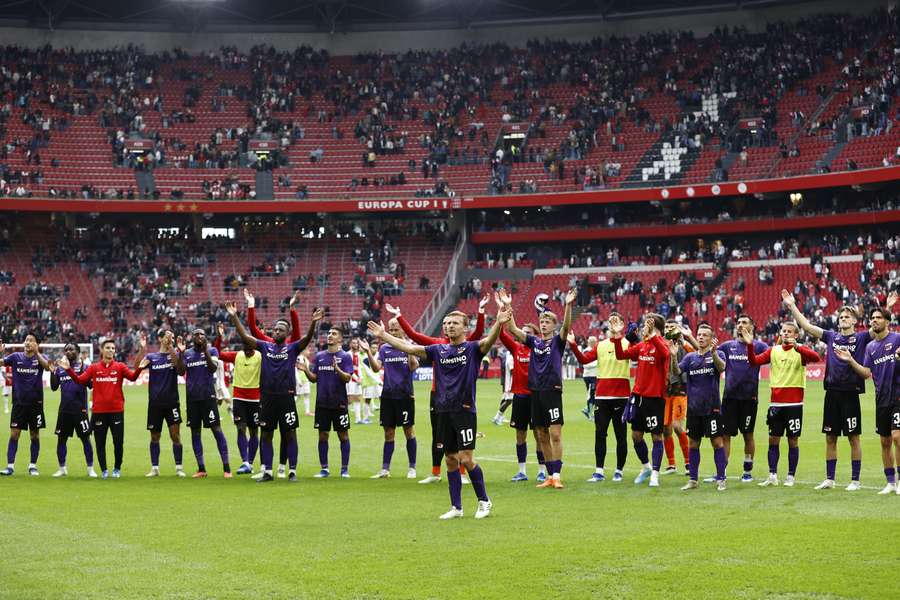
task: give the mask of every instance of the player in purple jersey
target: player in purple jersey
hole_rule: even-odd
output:
[[[46,427],[43,406],[43,389],[42,374],[44,370],[51,371],[49,363],[40,353],[38,338],[33,334],[27,334],[24,341],[24,351],[13,353],[3,358],[3,367],[12,367],[12,392],[13,404],[10,419],[10,434],[7,451],[7,468],[0,472],[1,476],[11,476],[14,472],[14,463],[21,431],[28,430],[30,435],[30,460],[28,468],[29,474],[35,476],[40,475],[36,465],[40,451],[39,430]],[[4,355],[5,345],[0,341],[0,355]]]
[[[185,376],[187,404],[187,424],[191,431],[192,446],[198,465],[198,471],[191,477],[196,478],[206,478],[207,474],[204,458],[202,439],[202,428],[208,428],[213,432],[223,465],[224,478],[229,479],[233,477],[230,467],[226,437],[222,431],[215,389],[215,377],[218,365],[218,351],[210,346],[204,330],[196,327],[192,333],[190,349],[178,348],[177,373]]]
[[[871,331],[856,331],[859,315],[853,306],[842,306],[838,312],[838,331],[828,331],[811,323],[798,308],[793,295],[786,290],[782,290],[781,295],[784,303],[796,321],[806,333],[817,339],[821,339],[827,346],[824,386],[825,392],[822,432],[826,434],[826,479],[814,489],[834,489],[837,460],[837,441],[840,434],[847,437],[851,450],[851,480],[846,491],[856,491],[860,489],[861,452],[860,437],[862,430],[862,419],[859,395],[865,391],[864,380],[845,362],[840,360],[835,353],[836,349],[848,350],[858,363],[863,362],[865,348],[872,338]],[[887,307],[888,312],[896,300],[896,294],[892,294]]]
[[[306,334],[296,342],[286,343],[291,332],[291,325],[283,319],[277,320],[272,329],[272,341],[268,342],[252,337],[246,330],[238,317],[235,302],[227,302],[225,306],[230,319],[247,350],[259,350],[261,356],[259,426],[262,433],[260,439],[260,452],[263,474],[257,483],[273,482],[272,467],[274,456],[273,440],[275,429],[282,425],[282,434],[288,437],[288,463],[296,466],[298,458],[296,431],[299,423],[295,399],[297,358],[309,344],[316,334],[319,323],[324,316],[322,308],[315,308]],[[297,481],[295,471],[288,476],[289,481]]]
[[[883,495],[895,493],[900,494],[897,479],[900,474],[900,334],[888,331],[890,312],[881,308],[875,308],[870,311],[869,324],[873,339],[865,348],[864,363],[860,364],[848,350],[836,348],[835,353],[840,360],[846,361],[857,374],[864,379],[872,378],[875,388],[876,416],[876,431],[880,437],[883,463],[887,484],[878,494]]]
[[[746,345],[739,340],[741,331],[748,331],[752,339],[755,328],[752,318],[747,315],[742,315],[737,319],[732,340],[720,344],[717,349],[725,355],[725,384],[721,410],[723,431],[723,442],[727,461],[730,460],[731,440],[740,433],[744,442],[744,454],[742,482],[753,482],[752,474],[755,451],[755,443],[754,432],[758,409],[759,367],[749,364]],[[758,355],[764,353],[769,347],[759,340],[753,340],[754,352]],[[705,482],[714,482],[716,477],[708,477]]]
[[[340,474],[342,478],[349,478],[350,445],[349,430],[350,426],[348,385],[354,372],[353,356],[342,349],[343,335],[341,331],[335,328],[330,328],[326,337],[327,349],[316,353],[310,361],[310,365],[301,367],[309,380],[317,385],[314,419],[314,428],[319,431],[318,450],[321,470],[314,477],[325,478],[330,476],[328,455],[330,431],[334,429],[340,441],[341,463]]]
[[[57,446],[57,455],[59,468],[52,477],[63,477],[68,475],[66,463],[68,439],[76,434],[82,443],[89,477],[95,478],[98,476],[93,466],[93,449],[91,443],[91,431],[88,407],[87,388],[93,385],[89,382],[86,387],[79,384],[60,367],[56,367],[50,374],[50,386],[53,391],[61,389],[59,409],[55,433],[58,437]],[[73,369],[80,374],[87,367],[79,360],[80,352],[78,346],[73,343],[67,343],[64,348],[64,353]]]
[[[386,344],[381,345],[376,355],[369,344],[361,339],[360,344],[366,353],[373,372],[384,372],[384,381],[381,397],[380,423],[384,430],[384,439],[382,467],[371,479],[386,478],[390,476],[390,465],[395,443],[395,430],[398,425],[403,428],[409,464],[407,479],[416,479],[416,466],[417,443],[415,433],[415,406],[412,381],[412,374],[419,366],[418,359]],[[388,321],[388,333],[399,339],[407,339],[396,318]]]
[[[706,324],[701,324],[697,330],[696,342],[698,347],[697,351],[686,354],[672,371],[679,375],[684,374],[688,404],[687,411],[687,431],[690,441],[689,472],[690,480],[681,489],[685,491],[697,488],[700,457],[700,444],[704,436],[709,438],[714,450],[714,458],[716,469],[717,491],[726,490],[726,459],[722,437],[721,414],[721,406],[719,392],[720,373],[725,370],[724,354],[716,349],[717,344],[712,328]]]
[[[553,312],[545,311],[540,315],[538,325],[540,336],[528,335],[516,325],[515,319],[511,316],[508,328],[509,333],[520,342],[531,348],[528,383],[531,391],[531,420],[543,452],[550,477],[536,487],[562,489],[561,475],[563,450],[561,432],[564,422],[562,396],[562,359],[566,346],[566,340],[571,327],[573,305],[577,297],[575,289],[568,292],[565,298],[565,310],[562,325],[558,332],[559,320]],[[503,291],[500,300],[509,306],[512,299]]]
[[[510,321],[512,310],[505,304],[497,314],[497,318],[487,336],[478,341],[466,341],[468,318],[465,313],[454,311],[444,316],[442,330],[449,342],[425,346],[417,345],[389,334],[381,323],[369,322],[368,328],[371,333],[396,349],[421,359],[430,359],[434,368],[436,385],[434,407],[437,417],[437,436],[445,454],[451,504],[450,510],[441,516],[443,520],[463,517],[461,494],[462,482],[459,468],[461,464],[467,468],[473,489],[478,499],[478,507],[474,518],[481,519],[491,515],[492,504],[486,492],[484,476],[480,466],[475,463],[473,455],[477,428],[476,405],[476,385],[481,359],[497,341],[501,328]]]
[[[158,477],[159,472],[160,441],[164,422],[166,425],[171,439],[176,472],[177,477],[186,477],[183,467],[183,448],[180,436],[180,425],[182,421],[177,376],[177,366],[179,362],[178,348],[184,346],[181,337],[177,339],[171,329],[164,327],[157,331],[159,351],[146,354],[148,374],[148,386],[147,428],[150,433],[150,449],[151,469],[145,477]]]

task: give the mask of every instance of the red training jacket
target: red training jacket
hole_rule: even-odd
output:
[[[667,344],[662,335],[656,335],[647,340],[630,346],[626,349],[622,348],[621,338],[613,338],[617,360],[623,360],[628,359],[637,361],[637,367],[633,391],[640,396],[664,398],[669,370],[670,352]]]
[[[141,372],[140,368],[133,370],[123,363],[114,360],[105,365],[102,361],[92,363],[87,369],[80,373],[76,373],[71,367],[66,371],[72,379],[84,387],[90,382],[93,386],[93,413],[115,413],[124,411],[123,380],[135,381]]]

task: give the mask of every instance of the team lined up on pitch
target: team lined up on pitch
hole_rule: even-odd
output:
[[[713,448],[716,490],[724,491],[732,438],[740,433],[744,440],[743,482],[752,482],[760,365],[770,364],[771,397],[765,420],[768,426],[768,475],[759,485],[777,486],[781,437],[788,437],[788,472],[783,485],[793,487],[798,463],[807,363],[819,361],[818,353],[797,343],[801,329],[827,346],[823,430],[826,435],[826,478],[816,489],[835,487],[838,436],[847,436],[851,449],[851,479],[847,491],[859,490],[861,416],[860,399],[865,379],[873,379],[886,485],[878,494],[899,493],[900,455],[900,334],[888,330],[897,293],[868,315],[868,330],[857,331],[858,314],[852,306],[839,309],[839,331],[825,331],[811,324],[796,307],[793,296],[783,289],[782,300],[796,321],[783,321],[777,345],[770,347],[754,338],[754,323],[746,314],[738,318],[733,340],[719,344],[710,325],[699,324],[694,338],[689,330],[652,312],[630,326],[618,312],[608,315],[608,338],[581,349],[570,332],[575,291],[567,293],[562,324],[553,312],[542,311],[536,324],[517,325],[510,297],[502,289],[494,295],[497,315],[486,336],[484,312],[490,297],[483,298],[475,331],[467,332],[468,316],[456,310],[443,317],[442,338],[430,338],[415,331],[397,308],[388,305],[389,324],[369,322],[368,331],[381,347],[354,338],[345,352],[342,332],[334,327],[327,332],[325,349],[305,357],[325,312],[316,308],[303,337],[292,298],[291,320],[277,319],[269,337],[257,328],[253,295],[246,293],[250,331],[246,330],[232,301],[225,307],[243,347],[237,351],[222,350],[226,332],[221,323],[213,346],[199,327],[191,332],[189,347],[167,327],[157,331],[158,351],[147,353],[146,337],[133,367],[114,360],[115,342],[102,340],[100,360],[88,366],[79,360],[78,346],[69,343],[55,365],[42,355],[35,335],[25,336],[24,351],[5,356],[4,364],[12,368],[13,400],[5,476],[13,476],[20,432],[27,429],[31,437],[29,474],[38,475],[39,430],[45,427],[42,374],[49,370],[51,389],[62,392],[56,430],[59,468],[54,477],[67,476],[66,441],[75,434],[82,442],[89,477],[97,477],[90,437],[93,433],[102,478],[120,478],[124,443],[124,380],[135,381],[145,369],[149,372],[147,425],[150,435],[151,477],[159,476],[160,440],[164,422],[170,434],[177,476],[185,477],[180,429],[182,421],[177,375],[185,376],[187,422],[198,469],[192,477],[207,477],[201,430],[213,431],[226,479],[233,477],[218,408],[223,380],[217,378],[223,362],[234,363],[232,408],[241,462],[236,474],[251,474],[258,449],[261,465],[256,481],[273,482],[274,432],[280,430],[280,465],[288,464],[287,478],[296,482],[298,417],[295,396],[304,396],[308,415],[309,382],[317,384],[314,421],[319,437],[320,478],[329,477],[329,434],[333,428],[340,441],[341,477],[350,477],[350,402],[356,402],[358,423],[364,376],[367,398],[379,395],[385,436],[382,467],[372,478],[389,477],[397,426],[404,430],[409,468],[407,478],[416,478],[415,406],[411,376],[423,361],[432,364],[434,383],[430,401],[432,436],[432,474],[419,483],[439,482],[441,458],[446,465],[452,507],[441,519],[463,517],[461,490],[466,472],[478,500],[476,519],[490,515],[493,506],[474,455],[477,435],[476,384],[482,359],[499,339],[510,353],[509,372],[499,415],[510,405],[519,470],[511,481],[527,481],[527,431],[531,427],[537,446],[539,488],[562,489],[563,445],[562,359],[567,342],[580,362],[590,367],[585,375],[595,426],[596,471],[589,482],[605,481],[606,432],[612,423],[617,442],[614,482],[621,482],[627,453],[626,424],[631,424],[633,449],[642,467],[633,483],[659,487],[666,435],[679,434],[689,479],[682,491],[699,488],[700,442],[708,437]],[[110,472],[106,456],[106,433],[112,433],[115,461]],[[87,388],[93,388],[93,402],[89,411]],[[724,371],[724,394],[720,401],[720,378]],[[632,387],[630,374],[632,361],[637,364]],[[383,384],[372,375],[382,371]]]

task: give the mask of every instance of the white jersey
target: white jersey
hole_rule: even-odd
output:
[[[512,398],[513,395],[511,390],[512,384],[513,372],[515,365],[515,358],[512,352],[507,351],[504,358],[503,379],[503,389],[502,398],[507,399]]]
[[[299,396],[309,395],[311,392],[311,386],[310,382],[303,371],[295,367],[296,389],[296,395]],[[309,362],[305,355],[299,355],[296,363],[309,367]]]
[[[214,384],[217,400],[221,401],[226,400],[230,400],[230,394],[225,381],[225,362],[214,357],[213,359],[217,366],[214,380]]]
[[[592,362],[582,365],[583,372],[581,377],[585,378],[596,378],[597,374],[597,367],[598,363],[596,359]],[[584,353],[590,350],[589,346],[580,349],[582,353]]]

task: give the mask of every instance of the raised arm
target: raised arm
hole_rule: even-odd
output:
[[[80,385],[86,386],[92,379],[96,363],[92,363],[88,368],[79,373],[76,373],[67,360],[64,355],[59,361],[60,366],[62,366],[69,376]]]
[[[823,329],[810,323],[808,319],[803,314],[796,305],[796,301],[793,294],[782,288],[781,295],[784,305],[788,308],[797,324],[807,333],[817,339],[822,338],[824,331]]]
[[[572,320],[573,305],[577,298],[577,293],[575,289],[570,289],[567,293],[565,300],[565,307],[562,327],[560,331],[560,338],[566,339],[571,328]]]
[[[215,337],[213,346],[221,356],[223,349],[223,340],[225,336],[225,329],[223,323],[219,322],[216,327],[217,331],[217,336]]]
[[[253,349],[257,349],[257,340],[247,332],[237,315],[237,310],[234,302],[227,302],[225,306],[228,313],[230,321],[235,328],[239,336],[242,340],[244,344]]]
[[[146,355],[147,341],[147,337],[145,332],[141,332],[140,336],[139,345],[139,349],[138,353],[135,358],[134,365],[133,369],[139,369],[141,363]]]
[[[186,371],[186,365],[184,361],[183,355],[186,350],[182,336],[178,336],[175,341],[172,353],[170,356],[176,372],[179,375],[185,375]]]
[[[48,360],[44,357],[40,351],[40,347],[38,345],[36,352],[36,357],[40,365],[43,369],[47,371],[51,371],[51,366]]]
[[[289,311],[291,327],[291,335],[288,342],[291,343],[301,340],[300,331],[300,323],[299,316],[294,307],[300,301],[300,294],[299,290],[294,292],[289,302]]]
[[[401,328],[411,341],[422,346],[442,343],[446,340],[430,337],[416,331],[408,321],[403,317],[399,308],[395,307],[390,304],[386,304],[385,308],[398,322]]]
[[[872,375],[871,369],[859,364],[854,358],[850,352],[844,349],[835,348],[834,351],[835,355],[841,360],[847,362],[854,372],[864,379],[870,379]]]
[[[497,341],[500,332],[503,326],[509,322],[513,310],[509,306],[505,306],[497,312],[497,316],[487,336],[483,338],[479,341],[479,349],[482,354],[487,354]]]
[[[516,342],[506,329],[508,328],[502,328],[500,332],[499,338],[502,344],[511,352],[515,353],[517,348],[518,342]]]
[[[360,338],[358,342],[360,346],[367,354],[369,360],[369,364],[373,372],[380,372],[383,366],[376,355],[372,351],[370,344],[364,339]]]
[[[60,383],[59,378],[55,369],[50,372],[50,387],[52,391],[56,391],[60,388]]]
[[[123,379],[133,382],[136,381],[143,369],[144,363],[142,360],[134,369],[130,368],[126,363],[122,363],[122,371]]]
[[[473,341],[480,340],[484,333],[485,325],[485,308],[490,299],[490,295],[486,295],[480,300],[479,305],[475,329],[467,336],[467,341]]]
[[[317,335],[319,324],[324,317],[324,310],[321,308],[316,308],[313,313],[307,332],[299,341],[298,348],[301,353]],[[292,311],[292,320],[296,315],[296,311]],[[297,328],[299,328],[299,318],[297,318]]]
[[[408,341],[393,336],[386,331],[383,324],[370,321],[367,327],[369,332],[391,346],[401,351],[419,358],[427,358],[427,354],[424,346],[412,343]]]
[[[687,343],[692,347],[693,351],[699,350],[699,345],[696,339],[693,335],[689,327],[683,326],[681,328],[682,334]]]
[[[801,360],[803,365],[819,362],[822,359],[816,351],[804,346],[798,345],[797,344],[796,348],[801,355]]]
[[[310,370],[309,365],[304,362],[299,364],[299,368],[306,376],[313,383],[317,382],[317,373],[314,373]]]
[[[711,351],[712,353],[713,361],[715,369],[720,373],[726,370],[726,364],[722,357],[722,354],[718,350],[718,345],[715,339]]]
[[[209,347],[208,343],[204,345],[203,351],[206,364],[209,373],[215,373],[217,370],[217,364],[212,355]]]
[[[588,349],[587,351],[583,353],[576,343],[574,334],[570,332],[567,337],[567,341],[572,352],[580,364],[587,364],[597,360],[597,352],[596,347]]]
[[[352,372],[346,372],[341,369],[340,364],[335,356],[333,364],[335,372],[344,384],[348,383],[352,377]]]

